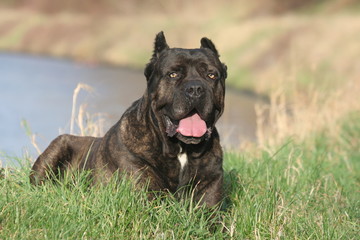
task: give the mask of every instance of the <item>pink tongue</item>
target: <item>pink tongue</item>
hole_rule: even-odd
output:
[[[201,119],[199,115],[197,114],[195,114],[191,116],[184,119],[180,120],[178,130],[177,128],[177,132],[181,133],[184,136],[200,137],[204,135],[206,133],[207,129],[205,121]]]

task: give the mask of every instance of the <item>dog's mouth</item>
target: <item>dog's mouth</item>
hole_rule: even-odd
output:
[[[173,137],[175,136],[181,141],[187,144],[196,144],[200,143],[203,139],[207,139],[211,134],[211,127],[208,127],[207,124],[200,116],[196,111],[193,111],[183,118],[179,120],[172,120],[167,116],[165,116],[166,128],[166,132],[169,137]]]

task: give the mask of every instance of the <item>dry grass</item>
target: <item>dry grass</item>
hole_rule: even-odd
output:
[[[81,136],[87,136],[102,137],[104,134],[104,124],[105,118],[101,113],[91,114],[86,111],[87,103],[78,104],[77,100],[79,95],[80,91],[84,91],[89,93],[93,93],[95,91],[92,87],[88,85],[80,82],[74,90],[72,105],[72,112],[70,122],[70,134],[77,134]]]
[[[92,93],[95,91],[92,87],[88,85],[80,82],[74,90],[73,97],[72,108],[70,122],[69,133],[74,135],[85,136],[102,137],[105,132],[104,128],[105,118],[102,113],[98,113],[92,114],[86,111],[87,103],[78,103],[78,96],[80,91],[84,91],[88,93]],[[29,124],[26,120],[22,120],[21,124],[30,140],[31,144],[39,155],[43,152],[42,151],[39,146],[36,137],[38,136],[33,133]],[[66,131],[61,129],[59,133],[61,134]]]
[[[72,111],[70,125],[70,134],[75,134],[74,129],[74,125],[76,117],[76,111],[77,99],[78,95],[81,90],[84,90],[91,93],[92,91],[93,93],[93,89],[92,87],[88,85],[83,83],[79,83],[75,89],[74,89],[72,105]],[[80,105],[78,112],[78,120],[77,122],[81,131],[82,133],[83,131],[83,123],[84,109],[84,105]]]
[[[277,146],[285,141],[285,139],[291,137],[291,138],[303,141],[310,135],[316,132],[325,130],[329,132],[329,136],[336,139],[339,135],[340,129],[339,121],[352,112],[360,111],[360,103],[359,99],[360,85],[358,79],[354,79],[348,82],[344,85],[331,91],[323,92],[316,89],[310,89],[306,92],[300,91],[293,91],[293,95],[289,96],[281,87],[278,91],[272,91],[270,98],[270,103],[266,105],[256,105],[257,121],[257,134],[258,142],[261,147]]]
[[[26,120],[22,120],[21,123],[21,125],[24,129],[26,133],[26,134],[29,138],[32,145],[35,149],[38,154],[41,154],[42,152],[39,147],[36,139],[37,135],[33,133],[30,126]],[[1,160],[0,162],[1,163]],[[1,168],[1,165],[0,166]]]

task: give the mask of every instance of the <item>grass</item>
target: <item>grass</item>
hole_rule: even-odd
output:
[[[6,169],[0,181],[0,239],[180,239],[355,239],[359,236],[360,216],[359,176],[360,172],[360,112],[348,115],[340,124],[342,126],[337,138],[330,137],[327,131],[319,132],[302,141],[287,140],[284,144],[270,151],[260,150],[239,154],[225,153],[225,185],[228,196],[221,211],[212,212],[187,200],[179,202],[168,196],[151,202],[146,201],[146,191],[134,191],[132,184],[127,180],[122,178],[105,186],[89,187],[84,174],[55,184],[49,183],[39,187],[32,187],[28,181],[29,166],[24,163],[22,168]]]

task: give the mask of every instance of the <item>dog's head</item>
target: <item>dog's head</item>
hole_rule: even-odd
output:
[[[170,48],[169,47],[162,31],[156,35],[154,53],[144,72],[147,80],[147,96],[152,115],[160,129],[164,138],[177,139],[186,144],[197,144],[210,138],[211,134],[216,122],[222,114],[224,109],[225,80],[227,76],[227,66],[220,62],[218,53],[212,41],[207,38],[201,38],[201,48],[192,49]]]

